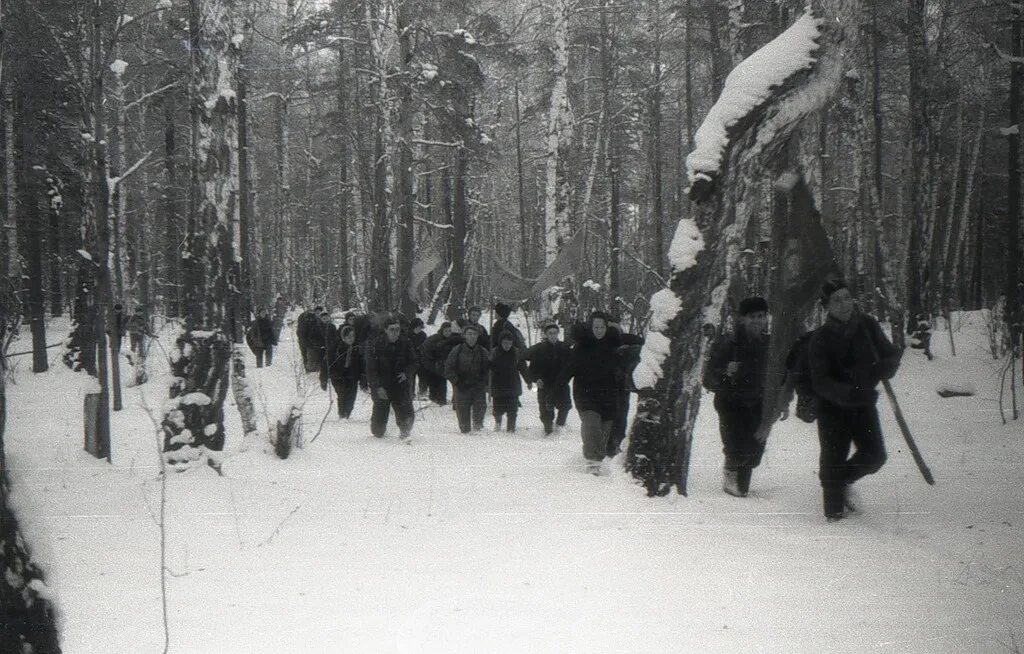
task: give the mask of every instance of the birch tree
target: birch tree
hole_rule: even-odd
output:
[[[568,183],[565,177],[563,151],[570,137],[571,121],[569,114],[569,98],[568,94],[569,58],[568,54],[569,22],[572,0],[551,0],[549,6],[551,17],[551,46],[553,57],[552,84],[548,113],[546,135],[544,221],[545,237],[545,260],[548,265],[555,259],[561,246],[569,240],[570,232],[568,213]]]

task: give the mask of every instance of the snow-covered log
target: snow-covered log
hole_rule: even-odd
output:
[[[822,107],[838,89],[857,38],[857,19],[862,3],[856,0],[817,0],[790,28],[741,63],[730,73],[720,97],[697,132],[694,152],[687,158],[691,200],[700,204],[695,221],[680,220],[670,258],[673,270],[667,292],[676,297],[673,302],[663,289],[652,301],[656,314],[639,368],[640,403],[633,423],[626,467],[644,485],[650,495],[666,495],[674,487],[685,495],[692,433],[701,399],[701,373],[711,340],[720,328],[726,312],[726,299],[737,275],[737,263],[750,221],[748,186],[752,193],[764,172],[781,167],[777,156],[803,118]],[[695,228],[699,230],[702,247],[696,248]]]

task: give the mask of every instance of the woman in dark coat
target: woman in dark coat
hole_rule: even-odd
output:
[[[573,399],[580,417],[584,456],[587,461],[587,471],[598,476],[603,473],[601,463],[607,454],[607,448],[613,423],[620,410],[620,400],[623,389],[623,379],[617,350],[621,344],[621,333],[608,328],[610,320],[604,312],[594,312],[591,316],[586,330],[579,330],[568,367],[562,373],[559,378],[562,383],[573,378]]]
[[[267,366],[272,365],[273,349],[278,342],[277,333],[265,309],[261,308],[257,312],[257,316],[255,320],[250,326],[246,334],[246,341],[256,357],[257,368],[262,368],[265,354]]]
[[[515,345],[515,335],[509,331],[502,331],[498,338],[498,346],[493,349],[490,355],[490,387],[492,398],[492,409],[495,422],[495,432],[500,430],[503,416],[508,415],[507,432],[515,432],[519,401],[522,390],[521,376],[527,375],[525,360],[521,358],[520,350]]]
[[[351,415],[357,394],[360,378],[364,373],[364,362],[362,349],[355,342],[355,329],[347,325],[342,327],[340,334],[335,330],[328,335],[324,363],[321,367],[320,374],[321,389],[326,390],[328,378],[336,392],[339,418],[348,419]]]

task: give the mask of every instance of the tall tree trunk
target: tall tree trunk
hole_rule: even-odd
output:
[[[391,143],[390,108],[386,78],[388,70],[382,40],[385,28],[377,23],[388,23],[387,13],[375,17],[368,2],[365,9],[365,21],[370,44],[370,52],[374,75],[373,88],[375,95],[375,121],[373,159],[373,226],[371,238],[372,256],[371,268],[372,273],[366,284],[369,307],[373,310],[381,311],[390,308],[391,293],[390,284],[390,217],[388,172],[390,165],[390,147]]]
[[[908,325],[916,325],[916,317],[925,311],[923,292],[924,286],[923,268],[927,262],[921,258],[928,255],[923,250],[925,243],[925,223],[927,215],[926,196],[923,191],[928,188],[927,170],[929,121],[929,97],[927,76],[928,55],[925,28],[925,14],[926,0],[907,0],[907,49],[909,80],[908,88],[909,110],[909,149],[910,155],[909,170],[906,176],[906,199],[907,221],[911,228],[906,261]]]
[[[551,0],[550,8],[553,22],[553,34],[552,47],[554,56],[553,81],[548,116],[546,140],[545,185],[545,260],[548,265],[554,260],[563,244],[568,241],[570,230],[568,223],[568,186],[565,180],[565,164],[562,149],[567,139],[568,121],[568,24],[570,12],[570,0]]]
[[[613,43],[608,21],[608,0],[603,0],[600,15],[601,43],[601,71],[602,111],[605,117],[605,138],[607,153],[606,160],[609,191],[609,273],[608,284],[610,296],[613,298],[622,296],[620,265],[621,257],[620,213],[619,140],[615,126],[619,108],[613,104],[613,89],[616,80],[611,51]]]
[[[238,246],[239,268],[238,291],[240,299],[239,314],[243,326],[247,327],[254,308],[254,300],[252,272],[252,254],[253,202],[249,156],[250,152],[249,137],[249,116],[248,95],[249,81],[248,54],[252,46],[253,29],[251,13],[254,9],[247,5],[244,23],[242,44],[238,52],[238,64],[236,76],[237,95],[238,163]],[[261,297],[255,303],[261,306],[267,305],[273,298]]]
[[[400,309],[405,316],[415,316],[416,304],[408,291],[414,257],[415,174],[413,168],[413,121],[415,109],[412,86],[417,75],[412,66],[412,32],[410,0],[401,0],[398,5],[396,26],[399,43],[399,61],[403,75],[399,88],[398,142],[399,150],[397,174],[399,227],[398,234],[397,275]]]
[[[1022,253],[1020,246],[1020,233],[1022,221],[1021,202],[1020,137],[1021,70],[1020,60],[1024,55],[1024,44],[1022,40],[1024,19],[1020,6],[1011,6],[1012,18],[1012,57],[1010,67],[1009,124],[1016,128],[1008,136],[1008,164],[1006,230],[1006,277],[1005,281],[1006,313],[1010,336],[1010,345],[1013,358],[1020,355],[1020,342],[1024,328],[1022,324],[1022,289],[1019,282]],[[1014,421],[1019,417],[1015,401],[1012,409]],[[1024,379],[1024,368],[1022,368],[1022,379]]]
[[[227,335],[231,294],[229,271],[234,262],[234,239],[230,229],[237,209],[237,102],[234,77],[236,52],[233,47],[232,0],[189,0],[189,89],[193,153],[191,159],[191,195],[184,269],[185,289],[185,325],[177,340],[170,397],[162,423],[166,463],[179,471],[203,460],[219,472],[224,440],[224,401],[228,390],[231,346]]]
[[[5,227],[7,242],[6,264],[9,278],[14,282],[16,289],[21,290],[21,270],[18,245],[17,177],[16,169],[17,165],[15,150],[15,101],[9,66],[5,65],[2,83],[5,150],[6,196],[6,214]]]
[[[337,92],[338,138],[338,181],[340,201],[338,207],[338,253],[340,280],[340,300],[343,307],[347,308],[352,306],[352,267],[350,249],[350,239],[352,215],[352,193],[349,179],[351,162],[350,143],[352,126],[351,117],[351,102],[349,92],[351,77],[346,50],[347,46],[344,36],[345,32],[342,26],[341,38],[338,43],[338,88]],[[346,25],[345,3],[339,1],[339,25]]]
[[[665,255],[664,251],[665,241],[663,233],[664,223],[661,142],[662,138],[661,121],[662,84],[661,55],[661,23],[660,0],[653,0],[653,45],[652,60],[653,80],[649,96],[649,135],[651,221],[653,225],[654,248],[653,253],[653,266],[660,276],[664,277]]]
[[[40,204],[44,197],[38,180],[39,172],[31,169],[28,156],[22,156],[21,189],[23,200],[20,204],[25,213],[26,237],[28,295],[27,304],[32,339],[33,365],[32,369],[34,373],[44,372],[48,370],[48,361],[46,349],[45,304],[43,289],[43,222],[40,209]],[[21,142],[21,152],[25,155],[32,151],[27,135]]]
[[[111,286],[109,262],[110,244],[110,199],[109,166],[107,159],[107,137],[104,107],[103,10],[103,0],[92,0],[91,93],[93,128],[93,196],[97,238],[97,250],[93,258],[96,268],[95,305],[94,323],[97,363],[97,374],[100,386],[99,411],[97,426],[98,456],[111,460],[109,407],[110,397],[108,374],[109,363],[107,346],[107,331],[108,317],[105,312],[112,310]]]
[[[515,82],[515,128],[516,150],[517,182],[517,195],[519,219],[520,243],[520,274],[524,277],[528,277],[531,270],[531,252],[529,246],[529,219],[527,213],[524,186],[523,148],[521,130],[522,123],[519,79],[518,73]]]
[[[49,278],[50,312],[53,317],[60,317],[63,313],[63,283],[61,267],[62,261],[61,215],[63,206],[62,186],[55,174],[49,173],[47,181],[47,214],[48,218],[47,255]]]
[[[454,173],[452,177],[452,222],[450,292],[449,317],[461,316],[466,305],[467,277],[466,267],[469,215],[467,182],[468,170],[468,153],[464,147],[457,147],[454,153]]]

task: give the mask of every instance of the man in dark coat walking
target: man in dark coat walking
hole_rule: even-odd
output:
[[[543,327],[544,340],[528,349],[524,355],[524,359],[529,362],[528,376],[526,378],[536,384],[540,416],[545,434],[550,436],[555,426],[562,427],[566,424],[568,413],[572,406],[568,383],[559,383],[559,375],[568,367],[571,356],[571,347],[559,339],[560,329],[557,323],[551,322]]]
[[[246,341],[256,358],[257,368],[263,367],[265,357],[267,366],[271,366],[273,358],[273,349],[277,342],[277,333],[265,308],[259,308],[257,312],[257,317],[250,326],[246,334]]]
[[[821,300],[829,314],[826,321],[811,337],[807,356],[813,388],[818,397],[817,420],[821,450],[819,476],[823,491],[824,514],[829,521],[841,519],[852,503],[849,497],[850,488],[854,482],[879,470],[887,459],[876,406],[878,392],[874,389],[880,381],[892,378],[898,369],[902,353],[886,337],[876,319],[859,311],[845,283],[841,280],[828,280],[823,287]],[[851,445],[855,447],[855,454],[849,455]]]
[[[522,358],[521,351],[514,345],[516,336],[510,331],[503,331],[497,336],[498,344],[490,353],[490,389],[492,397],[492,409],[495,422],[495,431],[500,431],[503,417],[507,414],[507,432],[515,432],[519,402],[519,398],[522,393],[521,377],[527,374],[525,362]]]
[[[365,354],[366,377],[373,401],[371,421],[371,433],[381,439],[385,434],[390,413],[393,407],[402,440],[410,436],[415,417],[412,401],[413,380],[418,363],[416,354],[409,339],[402,335],[401,324],[397,318],[391,317],[384,321],[384,334],[369,340]]]
[[[301,313],[296,320],[296,336],[304,366],[305,372],[317,372],[323,357],[323,348],[325,343],[323,323],[321,317],[323,306],[317,306],[312,310],[308,310]]]
[[[461,433],[482,429],[486,411],[489,357],[486,348],[479,344],[479,336],[478,327],[468,323],[463,329],[462,335],[464,342],[455,346],[448,355],[445,366],[445,375],[454,388],[453,403]]]
[[[441,324],[439,331],[426,338],[421,349],[421,369],[426,376],[428,385],[428,396],[430,400],[439,405],[443,406],[447,404],[447,380],[445,376],[445,365],[448,355],[454,347],[461,342],[461,337],[453,338],[451,323],[446,321]]]
[[[320,370],[320,387],[326,391],[328,379],[331,383],[336,393],[339,418],[348,419],[353,410],[361,375],[363,375],[364,359],[361,349],[355,342],[355,331],[352,326],[344,325],[339,332],[335,329],[329,333],[325,350],[325,360]]]
[[[582,423],[581,430],[584,457],[587,461],[586,471],[596,475],[605,474],[600,462],[607,456],[607,448],[613,422],[620,410],[620,398],[622,390],[622,375],[616,350],[621,344],[621,334],[609,329],[610,318],[602,312],[593,312],[586,330],[580,330],[570,358],[569,366],[559,374],[559,383],[566,383],[573,378],[573,398]]]
[[[514,341],[514,345],[522,355],[526,349],[526,342],[521,331],[511,323],[510,318],[512,307],[506,303],[499,302],[494,307],[494,311],[499,317],[494,322],[492,326],[491,334],[496,337],[503,332],[508,331],[513,335]],[[493,343],[496,348],[498,343]]]
[[[755,436],[762,419],[762,401],[769,343],[767,334],[768,318],[768,302],[761,297],[749,297],[740,302],[738,320],[732,333],[724,334],[714,343],[704,371],[703,385],[715,393],[714,404],[718,417],[725,461],[723,469],[723,490],[730,495],[744,497],[748,493],[753,469],[759,465],[764,452],[764,443]]]

